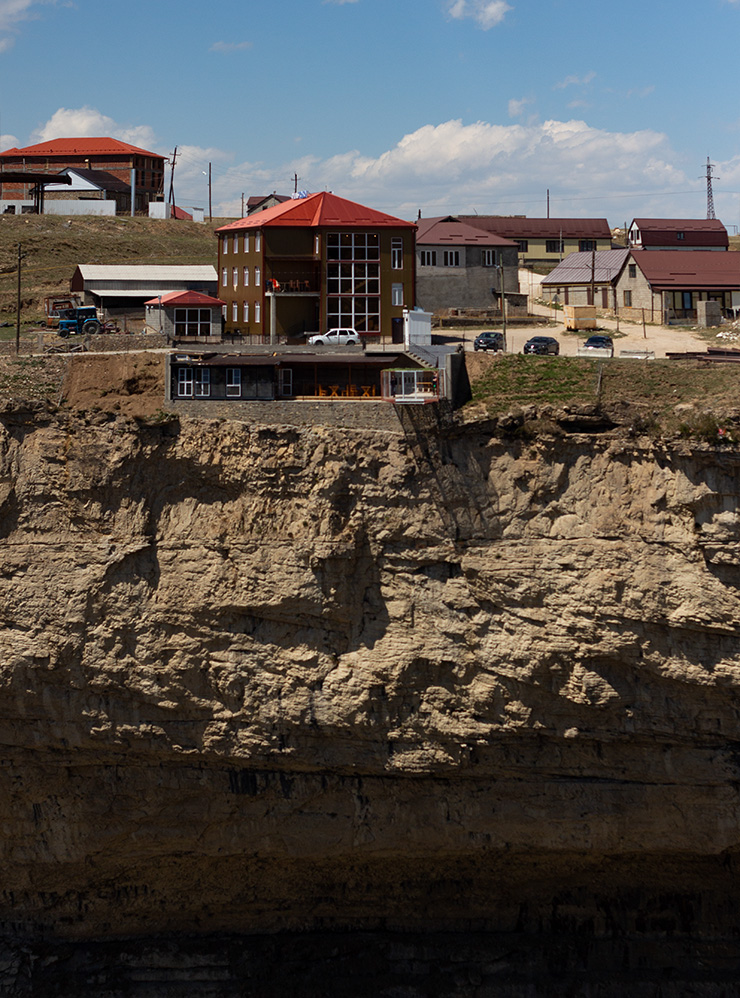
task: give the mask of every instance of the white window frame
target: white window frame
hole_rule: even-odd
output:
[[[254,320],[256,324],[260,324],[261,320],[261,307],[260,303],[255,303],[255,320]]]
[[[400,237],[392,237],[391,242],[391,269],[398,270],[403,270],[403,239]]]
[[[234,234],[233,239],[233,252],[234,254],[238,254],[239,250],[238,249],[238,234]]]
[[[492,267],[496,266],[496,254],[494,249],[482,249],[482,266],[487,267]]]
[[[248,288],[249,284],[249,267],[244,265],[243,270],[243,286]]]
[[[404,302],[404,297],[403,293],[404,287],[402,283],[393,283],[391,289],[391,304],[394,306],[403,306]]]
[[[232,285],[234,289],[238,289],[238,268],[233,266],[232,271]]]
[[[437,258],[436,250],[420,250],[420,266],[437,266],[436,256]]]
[[[229,238],[227,234],[223,239],[222,248],[224,256],[228,254]]]
[[[249,302],[244,300],[243,305],[243,322],[248,324],[249,320]]]
[[[257,265],[254,272],[255,280],[255,287],[261,287],[261,268]]]
[[[460,267],[460,250],[443,250],[443,266],[448,267]]]
[[[194,368],[194,393],[195,397],[209,397],[211,381],[210,376],[210,369],[206,368]]]
[[[192,368],[186,367],[181,367],[178,369],[177,392],[178,397],[193,397],[193,372]]]
[[[235,299],[232,303],[232,321],[237,323],[238,319],[238,303]]]
[[[228,268],[224,267],[222,269],[222,286],[227,288],[228,284]]]
[[[226,368],[226,397],[240,397],[242,390],[242,372],[240,368]]]
[[[257,231],[255,234],[255,251],[260,253],[261,249],[261,231]]]
[[[249,233],[245,231],[243,239],[244,239],[243,244],[244,252],[247,253],[249,252]]]

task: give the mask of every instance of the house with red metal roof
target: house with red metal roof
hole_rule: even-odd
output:
[[[628,232],[628,245],[631,250],[684,250],[729,251],[729,240],[727,230],[719,219],[656,219],[636,218],[631,222]]]
[[[287,338],[300,341],[306,334],[337,328],[354,328],[364,340],[377,340],[383,336],[402,343],[404,310],[415,306],[414,224],[324,191],[295,197],[217,229],[218,249],[219,297],[226,301],[225,333],[275,343]]]
[[[30,198],[30,185],[21,183],[2,183],[2,172],[26,171],[43,174],[58,174],[68,168],[108,173],[128,187],[128,211],[130,211],[130,194],[133,179],[135,210],[146,213],[149,202],[162,197],[164,185],[164,157],[160,155],[110,137],[77,137],[56,139],[21,148],[15,147],[0,153],[0,211],[3,201],[21,201]]]
[[[506,293],[515,294],[519,291],[518,268],[518,248],[515,242],[468,224],[453,216],[418,219],[416,241],[416,298],[420,306],[431,313],[454,308],[472,308],[481,309],[500,308],[502,289]]]
[[[698,301],[718,301],[724,316],[732,316],[740,306],[740,253],[710,253],[700,250],[647,252],[631,251],[616,283],[616,289],[619,307],[643,309],[647,321],[669,323],[675,321],[696,321]]]
[[[528,218],[524,216],[503,216],[459,215],[461,221],[517,243],[519,251],[519,261],[522,266],[551,264],[555,265],[571,252],[586,252],[607,250],[611,248],[611,231],[606,219],[570,218]]]

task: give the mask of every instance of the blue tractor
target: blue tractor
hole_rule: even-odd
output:
[[[71,334],[93,334],[101,331],[101,323],[98,318],[97,311],[94,306],[81,306],[83,307],[60,309],[59,316],[58,335],[67,338]]]

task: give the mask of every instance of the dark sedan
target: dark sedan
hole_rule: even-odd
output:
[[[559,355],[559,343],[555,338],[547,336],[534,336],[525,343],[523,350],[523,354]]]
[[[482,350],[486,351],[490,350],[497,351],[504,351],[504,340],[503,333],[495,331],[487,331],[479,334],[474,341],[474,351]]]

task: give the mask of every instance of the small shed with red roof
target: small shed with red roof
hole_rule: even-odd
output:
[[[221,343],[222,337],[224,301],[196,291],[187,290],[171,292],[149,300],[145,303],[146,313],[146,324],[149,329],[164,333],[169,341],[192,343]]]

